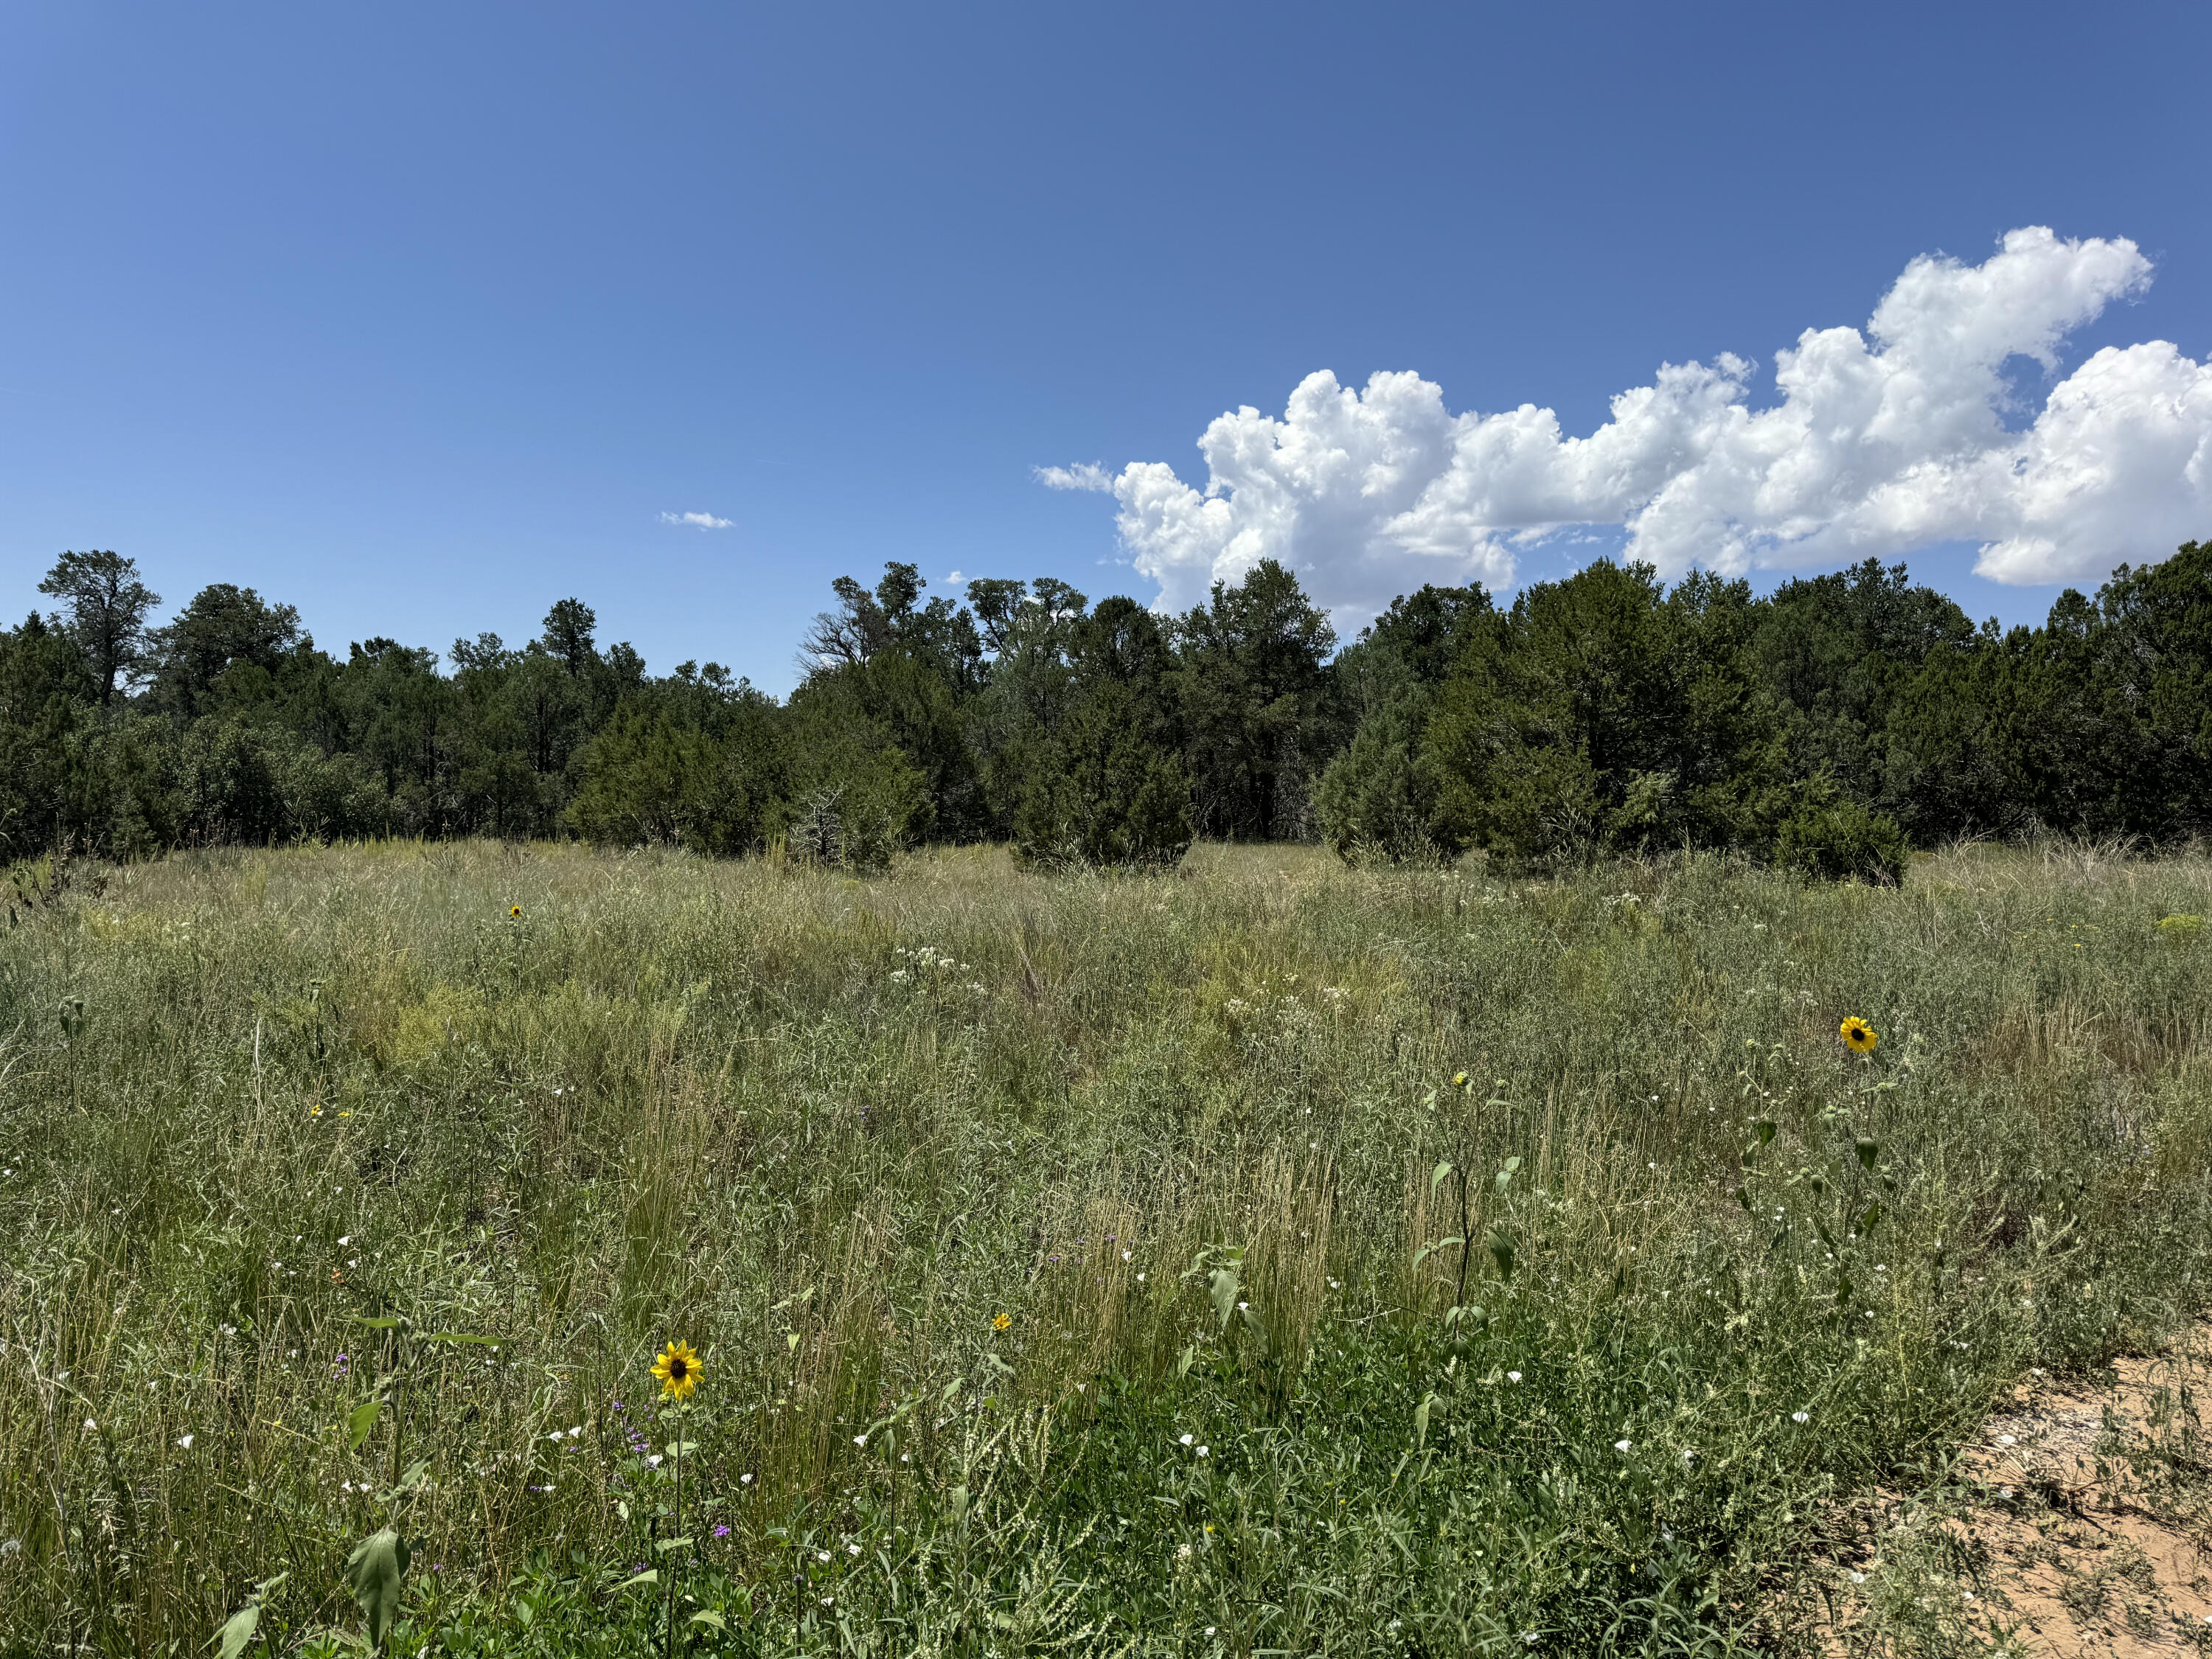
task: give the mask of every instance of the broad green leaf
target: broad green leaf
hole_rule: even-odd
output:
[[[387,1316],[373,1317],[354,1315],[349,1316],[356,1324],[373,1329],[389,1329],[396,1328],[404,1322],[398,1317]]]
[[[222,1659],[237,1659],[255,1633],[261,1609],[258,1603],[250,1603],[230,1617],[218,1632],[215,1639],[220,1646]]]
[[[1239,1273],[1234,1267],[1215,1268],[1211,1273],[1209,1293],[1222,1328],[1225,1330],[1235,1310],[1239,1288]]]
[[[1879,1153],[1878,1143],[1871,1138],[1861,1137],[1856,1140],[1855,1148],[1858,1159],[1863,1169],[1870,1172],[1875,1169]]]
[[[672,1550],[691,1547],[694,1541],[690,1535],[659,1540],[655,1546],[656,1553],[666,1553]]]
[[[442,1331],[428,1334],[423,1340],[436,1342],[495,1347],[498,1346],[499,1340],[485,1336],[448,1331]]]
[[[408,1545],[392,1528],[386,1527],[357,1545],[348,1562],[348,1584],[363,1614],[366,1638],[371,1649],[382,1647],[396,1620],[401,1597],[402,1582],[411,1556]]]
[[[1432,1243],[1419,1252],[1413,1265],[1417,1268],[1431,1254],[1439,1249],[1462,1244],[1465,1241],[1456,1235]]]
[[[1487,1247],[1502,1278],[1510,1278],[1513,1271],[1515,1260],[1515,1248],[1510,1237],[1501,1230],[1492,1228],[1488,1235]]]
[[[650,1569],[635,1575],[617,1588],[624,1589],[641,1585],[653,1585],[658,1583],[659,1576],[656,1569]]]
[[[1437,1164],[1431,1175],[1431,1186],[1432,1195],[1443,1180],[1451,1172],[1453,1166],[1448,1159]]]
[[[1414,1419],[1417,1447],[1425,1445],[1426,1434],[1430,1425],[1431,1408],[1441,1401],[1441,1396],[1430,1392],[1417,1407]]]
[[[347,1430],[350,1449],[357,1452],[368,1437],[377,1420],[384,1402],[379,1398],[371,1398],[356,1407],[347,1417]]]
[[[1759,1146],[1763,1147],[1771,1143],[1777,1133],[1777,1126],[1771,1120],[1761,1119],[1755,1123],[1754,1129]]]
[[[399,1477],[398,1480],[385,1495],[385,1502],[396,1502],[427,1483],[430,1465],[428,1460],[419,1460],[410,1464]]]
[[[726,1632],[726,1625],[723,1617],[718,1611],[702,1609],[691,1614],[690,1622],[706,1625],[719,1632]]]

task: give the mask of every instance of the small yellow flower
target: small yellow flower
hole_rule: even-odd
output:
[[[1468,1075],[1463,1070],[1455,1073],[1451,1080],[1453,1086],[1463,1089],[1468,1085]]]
[[[1878,1046],[1879,1036],[1869,1023],[1863,1018],[1853,1016],[1844,1019],[1839,1029],[1840,1036],[1847,1047],[1856,1053],[1864,1054],[1872,1052]]]
[[[659,1381],[663,1397],[682,1401],[692,1393],[704,1370],[700,1356],[684,1341],[672,1340],[664,1352],[657,1357],[651,1373]]]
[[[512,905],[508,913],[511,920],[519,919],[522,913],[520,905]]]
[[[992,1327],[995,1330],[1003,1332],[1010,1328],[1012,1322],[1010,1315],[1001,1312],[994,1316],[992,1322]]]

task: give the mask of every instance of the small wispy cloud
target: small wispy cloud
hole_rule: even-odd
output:
[[[733,520],[703,512],[690,512],[678,513],[664,511],[658,515],[662,523],[672,526],[693,527],[704,531],[718,530],[731,527]]]
[[[1036,480],[1048,488],[1061,490],[1111,493],[1115,488],[1115,476],[1101,465],[1094,463],[1079,463],[1069,467],[1054,466],[1032,467],[1032,473]]]

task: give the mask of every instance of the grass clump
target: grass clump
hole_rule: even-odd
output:
[[[2207,909],[2208,864],[1972,848],[1919,863],[1905,889],[1824,888],[1702,857],[1510,884],[1476,869],[1358,872],[1301,848],[1197,849],[1182,877],[1048,878],[988,848],[930,854],[868,883],[808,866],[493,844],[177,856],[24,910],[0,941],[0,1651],[187,1652],[250,1608],[243,1648],[331,1654],[368,1636],[402,1653],[1717,1653],[1811,1640],[1788,1610],[1846,1494],[1936,1478],[1951,1445],[2027,1366],[2082,1367],[2159,1337],[2206,1300],[2212,955],[2161,919]],[[703,1358],[696,1392],[666,1401],[647,1368],[678,1337]]]

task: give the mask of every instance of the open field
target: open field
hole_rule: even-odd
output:
[[[414,1545],[392,1644],[406,1652],[645,1655],[664,1640],[675,1576],[681,1639],[708,1653],[1665,1653],[1808,1646],[1858,1497],[1926,1484],[2033,1367],[2075,1375],[2179,1328],[2212,1295],[2212,930],[2162,919],[2212,914],[2212,860],[1972,848],[1917,862],[1904,890],[1814,886],[1714,860],[1607,866],[1559,881],[1347,871],[1310,848],[1198,848],[1178,877],[1045,878],[986,848],[918,855],[866,883],[782,865],[476,844],[199,854],[106,872],[20,872],[0,981],[0,1653],[195,1651],[273,1575],[253,1646],[325,1653],[360,1626],[348,1555],[388,1522]],[[646,1366],[671,1336],[704,1353],[705,1379],[682,1416],[657,1404]],[[1853,1639],[1929,1650],[1872,1605]],[[1863,1057],[1837,1038],[1854,1014],[1883,1039]]]

